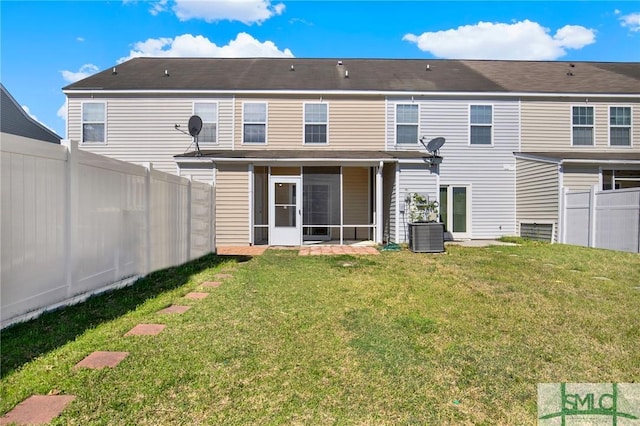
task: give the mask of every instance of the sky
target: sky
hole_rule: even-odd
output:
[[[629,62],[640,62],[640,1],[628,1],[438,1],[416,0],[412,1],[190,0],[58,1],[0,0],[0,81],[24,109],[34,118],[64,138],[66,134],[64,86],[138,56],[204,57],[272,57],[327,58],[488,59]]]

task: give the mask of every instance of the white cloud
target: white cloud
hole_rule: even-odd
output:
[[[151,15],[155,16],[159,14],[160,13],[167,11],[168,7],[167,8],[168,0],[162,0],[155,2],[151,2],[151,7],[150,11]]]
[[[201,19],[209,23],[223,20],[238,21],[248,25],[254,23],[260,24],[273,16],[280,15],[284,12],[285,6],[282,2],[273,6],[269,0],[196,0],[175,0],[175,4],[173,10],[178,18],[182,21],[193,19]]]
[[[510,24],[502,23],[479,22],[475,25],[460,26],[456,29],[433,32],[426,32],[420,35],[406,34],[403,40],[415,43],[420,50],[429,52],[438,57],[447,58],[471,59],[556,60],[566,54],[566,49],[578,49],[595,42],[595,31],[581,26],[568,25],[561,28],[551,37],[548,29],[535,22],[526,20]]]
[[[619,18],[623,27],[627,27],[633,32],[640,32],[640,12],[635,12],[637,13],[633,13],[626,15],[622,16]]]
[[[76,41],[80,42],[84,42],[86,40],[82,37],[78,37],[77,36]]]
[[[81,66],[81,68],[76,72],[65,70],[61,71],[62,76],[64,80],[70,83],[73,83],[80,80],[85,78],[97,72],[98,71],[98,67],[92,64],[86,64]]]
[[[56,115],[65,121],[66,121],[67,117],[67,106],[66,99],[65,101],[59,109],[57,110]]]
[[[189,34],[180,35],[174,38],[166,38],[150,39],[134,44],[134,49],[129,52],[129,56],[122,58],[118,61],[120,63],[135,57],[234,57],[294,57],[293,53],[288,49],[281,50],[271,41],[260,42],[247,33],[242,32],[237,35],[235,40],[231,40],[226,46],[218,46],[207,38],[200,35],[196,36]]]

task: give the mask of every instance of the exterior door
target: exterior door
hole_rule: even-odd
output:
[[[269,195],[270,205],[270,216],[269,221],[270,225],[269,240],[269,245],[275,245],[294,246],[301,245],[302,232],[301,209],[300,203],[301,197],[301,178],[298,176],[294,177],[272,176],[270,179]]]
[[[462,185],[449,185],[440,187],[440,216],[441,220],[445,225],[445,231],[451,234],[454,239],[465,239],[471,237],[470,220],[471,216],[470,187]]]

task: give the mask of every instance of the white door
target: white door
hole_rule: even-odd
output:
[[[445,231],[450,234],[455,239],[464,239],[471,238],[471,201],[470,186],[462,185],[446,185],[440,187],[440,199],[439,203],[440,217],[445,226]]]
[[[302,232],[300,199],[301,201],[301,178],[298,176],[294,177],[272,176],[270,180],[269,192],[270,208],[269,225],[270,223],[269,242],[270,245],[275,245],[294,246],[301,245]]]

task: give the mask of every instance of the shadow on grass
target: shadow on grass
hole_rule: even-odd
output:
[[[147,300],[155,297],[166,291],[177,288],[187,283],[192,275],[230,260],[240,263],[249,259],[241,256],[219,256],[211,254],[179,266],[157,271],[137,281],[133,285],[94,296],[79,304],[47,312],[35,319],[8,327],[0,332],[1,353],[0,358],[0,379],[33,359],[73,340],[87,330],[119,317],[134,309]]]

